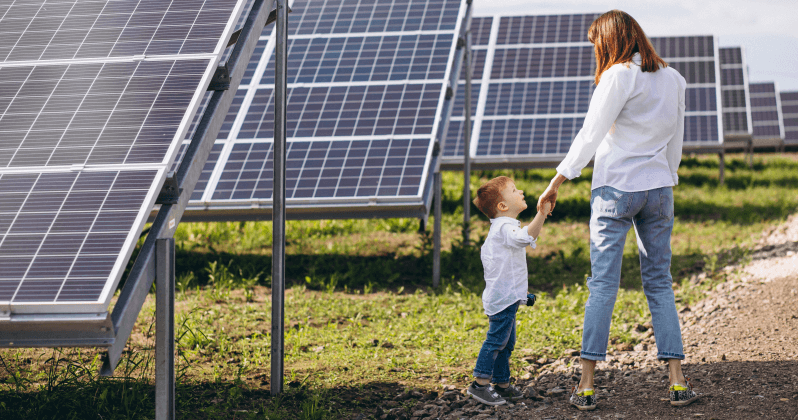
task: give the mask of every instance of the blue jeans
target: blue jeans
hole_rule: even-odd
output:
[[[684,359],[681,331],[673,293],[670,269],[672,252],[670,243],[674,216],[672,187],[666,187],[645,191],[629,193],[606,186],[593,189],[591,199],[590,240],[591,275],[587,280],[590,295],[586,303],[581,357],[590,360],[605,360],[612,314],[619,287],[624,245],[629,228],[634,226],[638,243],[643,287],[651,314],[659,359]]]
[[[481,347],[473,374],[476,378],[489,379],[500,384],[509,382],[510,378],[509,358],[514,348],[516,337],[516,313],[520,304],[516,303],[496,314],[488,317],[489,321],[489,328],[486,339]]]

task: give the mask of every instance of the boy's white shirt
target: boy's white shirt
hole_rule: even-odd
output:
[[[491,227],[486,239],[481,248],[481,259],[483,264],[486,286],[482,296],[483,305],[486,315],[490,316],[500,312],[518,301],[526,300],[528,288],[528,273],[526,255],[526,246],[536,247],[536,239],[528,234],[528,226],[521,227],[520,221],[510,217],[499,217],[491,220]]]

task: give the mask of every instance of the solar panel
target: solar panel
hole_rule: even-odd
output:
[[[793,91],[791,92],[780,92],[781,107],[785,134],[784,143],[787,145],[794,145],[798,144],[798,91]]]
[[[719,49],[720,57],[723,121],[725,142],[743,139],[747,141],[751,138],[753,131],[751,120],[750,100],[748,94],[748,71],[742,47],[725,47]]]
[[[782,146],[785,137],[785,133],[782,118],[780,100],[775,83],[771,82],[760,82],[749,84],[753,126],[753,134],[755,145],[760,146]]]
[[[437,129],[441,122],[442,110],[461,21],[467,5],[459,0],[296,0],[290,17],[288,50],[287,206],[293,217],[373,217],[414,209],[408,213],[420,217],[426,213],[426,187]],[[246,218],[258,218],[270,212],[272,196],[272,158],[274,107],[274,62],[271,58],[275,40],[271,34],[261,38],[263,48],[254,54],[238,96],[219,137],[224,146],[201,200],[193,200],[186,213],[190,220],[228,218],[237,210]]]
[[[0,6],[0,125],[0,304],[15,313],[76,313],[105,312],[152,205],[209,82],[241,6],[240,2],[221,0],[163,2],[152,0],[121,1],[113,0],[70,2],[27,0]]]
[[[472,21],[472,29],[481,41],[473,47],[476,52],[482,52],[486,63],[477,62],[476,66],[483,76],[474,91],[478,96],[470,154],[476,166],[488,167],[533,164],[552,165],[558,163],[567,152],[573,139],[582,127],[594,86],[595,62],[593,46],[587,40],[587,29],[599,14],[576,14],[570,15],[512,16],[497,15]],[[688,83],[686,95],[685,147],[686,151],[707,150],[721,150],[722,140],[719,53],[715,39],[711,36],[651,38],[652,43],[665,60],[685,77]],[[461,111],[453,117],[444,151],[444,167],[456,168],[462,165],[462,144],[463,120]],[[490,35],[486,35],[486,27],[492,28]]]
[[[474,126],[470,152],[475,166],[504,165],[523,162],[559,161],[566,152],[582,123],[593,88],[594,59],[592,46],[586,39],[587,29],[598,14],[578,14],[572,15],[520,16],[492,16],[473,20],[472,26],[475,42]],[[456,110],[451,124],[444,151],[444,167],[456,167],[462,163],[462,141],[463,123],[462,110]],[[480,63],[484,55],[485,64]]]

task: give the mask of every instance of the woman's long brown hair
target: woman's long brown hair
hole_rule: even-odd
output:
[[[595,83],[598,84],[604,71],[616,64],[630,62],[635,53],[640,53],[641,59],[641,69],[645,72],[655,72],[661,67],[666,67],[667,63],[657,54],[650,41],[636,20],[628,14],[619,10],[613,10],[603,14],[592,23],[588,31],[588,39],[594,46],[597,68],[596,67]]]

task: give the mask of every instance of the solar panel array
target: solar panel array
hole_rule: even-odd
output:
[[[727,142],[731,140],[740,139],[749,140],[753,134],[748,83],[748,72],[743,49],[739,47],[725,47],[719,49],[720,57],[723,121],[724,135]]]
[[[659,55],[673,68],[680,72],[687,81],[684,144],[684,149],[689,152],[693,149],[720,149],[723,143],[722,99],[721,92],[720,61],[717,40],[712,36],[682,36],[678,37],[652,37],[651,41]]]
[[[223,35],[230,32],[240,5],[226,0],[187,1],[119,0],[74,1],[28,0],[0,4],[0,142],[0,306],[9,306],[13,312],[101,312],[105,311],[153,203],[200,99],[223,49]]]
[[[771,82],[765,82],[761,83],[750,83],[749,86],[751,99],[751,103],[753,126],[753,135],[755,144],[762,146],[770,145],[775,146],[779,146],[783,143],[785,135],[781,111],[780,100],[775,83]]]
[[[595,59],[593,47],[587,40],[587,30],[598,14],[538,16],[497,16],[474,18],[472,22],[474,82],[473,134],[470,153],[475,164],[493,165],[542,163],[551,164],[559,162],[569,150],[571,142],[582,126],[594,88]],[[707,149],[720,150],[722,142],[719,53],[713,36],[651,38],[652,42],[660,55],[684,76],[688,83],[686,103],[685,150]],[[444,165],[457,168],[462,162],[464,125],[463,104],[460,100],[450,127],[444,151]]]
[[[287,161],[286,183],[288,208],[339,208],[343,216],[352,215],[347,207],[365,206],[376,212],[381,208],[422,202],[433,150],[434,137],[441,118],[441,110],[461,19],[467,4],[459,0],[296,0],[289,16],[288,66]],[[195,219],[216,209],[271,209],[272,183],[274,99],[274,35],[263,35],[217,141],[220,152],[208,175],[207,187],[194,195],[186,217]]]
[[[784,140],[785,145],[794,145],[798,144],[798,91],[794,91],[790,92],[780,92],[781,110],[783,119],[785,139]]]

